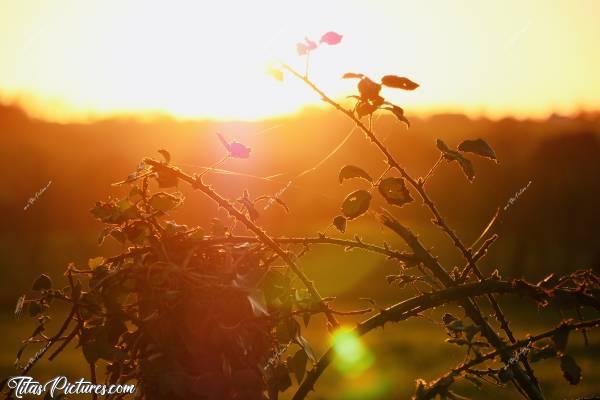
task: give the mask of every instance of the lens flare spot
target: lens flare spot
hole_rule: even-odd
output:
[[[336,368],[342,373],[346,375],[355,376],[359,375],[369,368],[374,363],[374,356],[364,344],[360,338],[351,328],[343,327],[334,333],[332,340],[332,345],[336,355],[335,364]]]

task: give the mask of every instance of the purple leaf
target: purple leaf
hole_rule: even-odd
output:
[[[317,43],[311,40],[306,37],[305,38],[305,42],[307,47],[309,51],[315,50],[317,47],[318,46]]]
[[[229,147],[230,155],[234,158],[249,158],[250,153],[251,149],[248,147],[236,141],[234,141],[230,143]]]
[[[335,45],[341,42],[343,36],[335,32],[331,31],[326,33],[321,37],[320,42],[321,43],[325,43],[331,45]]]

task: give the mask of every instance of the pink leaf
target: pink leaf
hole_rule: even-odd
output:
[[[229,153],[231,157],[236,158],[248,158],[250,154],[251,150],[250,148],[236,141],[229,143],[227,141],[220,133],[217,133],[218,138]]]
[[[305,42],[307,47],[309,51],[315,50],[317,47],[318,46],[317,43],[311,40],[306,37],[305,38]]]
[[[335,32],[331,31],[326,33],[321,37],[320,42],[321,43],[325,43],[331,45],[335,45],[339,43],[342,39],[343,36]]]
[[[236,141],[234,141],[229,144],[229,150],[231,157],[236,158],[248,158],[250,154],[251,149],[248,147]]]

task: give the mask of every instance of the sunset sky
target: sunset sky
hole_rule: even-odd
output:
[[[316,41],[322,33],[332,30],[345,35],[340,45],[320,48],[311,55],[310,78],[336,97],[352,93],[354,82],[338,79],[345,71],[361,72],[377,78],[385,74],[405,75],[422,85],[416,92],[385,92],[391,99],[415,112],[463,111],[475,115],[497,117],[509,114],[540,117],[552,112],[570,113],[583,109],[600,109],[600,0],[515,0],[493,1],[470,0],[424,1],[249,1],[51,0],[0,0],[0,100],[5,103],[20,101],[33,114],[55,120],[68,121],[87,117],[136,112],[158,112],[184,118],[229,118],[254,119],[294,112],[307,105],[320,103],[313,93],[289,76],[280,84],[264,72],[268,64],[280,60],[304,69],[304,58],[296,55],[295,44],[306,36]]]

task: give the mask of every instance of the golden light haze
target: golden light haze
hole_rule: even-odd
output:
[[[386,96],[414,112],[458,111],[495,117],[510,114],[520,116],[543,116],[552,112],[569,113],[600,108],[600,2],[595,0],[415,1],[246,1],[52,0],[0,0],[0,101],[21,103],[34,115],[60,121],[127,113],[165,113],[181,118],[255,119],[294,112],[307,105],[319,104],[313,93],[290,77],[280,84],[264,72],[270,61],[282,60],[303,70],[305,58],[297,56],[294,45],[306,36],[317,41],[322,33],[333,30],[345,35],[340,45],[319,47],[311,56],[310,77],[329,93],[342,97],[354,91],[354,82],[338,79],[345,72],[361,72],[376,78],[386,73],[406,76],[422,85],[416,92],[386,92]]]

